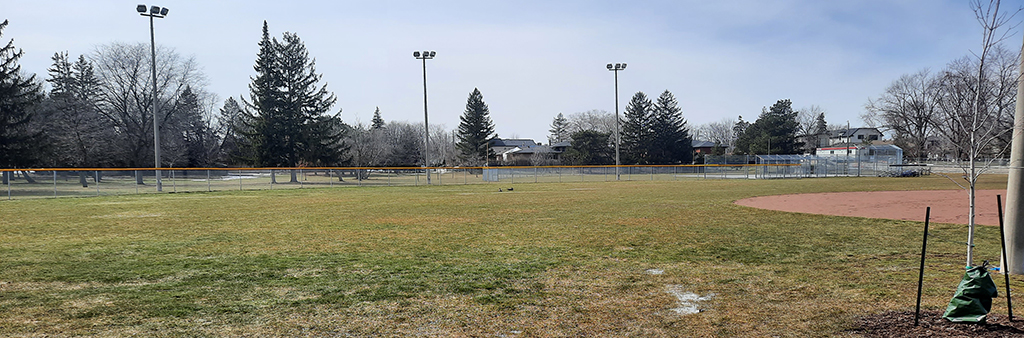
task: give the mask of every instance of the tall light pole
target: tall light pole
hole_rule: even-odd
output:
[[[151,65],[152,77],[152,100],[151,105],[153,122],[154,138],[155,173],[157,185],[157,192],[162,191],[162,187],[161,174],[159,169],[161,160],[160,149],[159,124],[157,115],[158,110],[156,66],[155,47],[154,18],[164,18],[168,13],[168,8],[164,7],[154,6],[150,7],[147,14],[147,6],[143,4],[138,4],[137,9],[140,15],[149,17],[151,38],[151,51],[152,61]]]
[[[616,180],[620,180],[620,145],[621,141],[620,130],[619,105],[618,98],[619,100],[618,91],[618,77],[617,75],[618,71],[626,69],[626,63],[619,63],[613,64],[609,63],[606,67],[609,71],[613,71],[615,75],[615,116],[616,120],[615,139],[615,156]]]
[[[430,166],[429,157],[429,128],[427,102],[427,88],[426,65],[426,60],[434,58],[436,51],[414,51],[413,54],[414,58],[422,60],[423,68],[424,107],[424,124],[425,128],[424,139],[424,162],[426,170],[427,184],[431,185],[431,176],[429,166]]]

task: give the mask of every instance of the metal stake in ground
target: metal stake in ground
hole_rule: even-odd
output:
[[[1003,213],[1002,208],[1001,195],[997,195],[997,207],[1000,227],[1001,243],[1002,256],[1001,267],[1000,269],[1004,276],[1004,281],[1005,283],[1009,320],[1013,322],[1012,303],[1010,291],[1009,277],[1009,273],[1007,264],[1006,245],[1004,226]]]
[[[925,265],[926,249],[928,233],[929,222],[930,216],[930,207],[927,207],[926,210],[925,225],[922,246],[922,250],[920,267],[916,307],[915,314],[915,326],[918,326],[923,283],[923,274]]]

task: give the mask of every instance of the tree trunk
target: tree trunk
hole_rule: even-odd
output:
[[[79,171],[79,183],[81,184],[83,188],[87,188],[88,187],[88,183],[86,177],[86,173],[83,171]]]
[[[139,185],[144,185],[143,176],[142,174],[137,171],[136,172],[136,184]]]
[[[10,180],[10,176],[11,172],[7,171],[5,171],[1,173],[0,174],[2,174],[2,184],[4,185],[8,185]]]
[[[276,175],[275,171],[271,170],[271,183],[273,184],[277,184],[276,179]]]
[[[98,184],[99,183],[100,183],[102,179],[100,171],[94,171],[94,182]]]
[[[21,171],[24,178],[25,178],[26,182],[31,184],[38,183],[31,177],[30,177],[27,171]]]
[[[297,175],[297,171],[298,170],[292,169],[290,171],[290,183],[298,183]]]
[[[968,225],[969,227],[967,247],[967,267],[973,267],[973,254],[975,231],[975,223],[976,209],[975,205],[976,195],[976,184],[977,180],[975,156],[974,152],[972,148],[968,174],[969,192],[969,214]],[[974,143],[972,134],[972,146]]]

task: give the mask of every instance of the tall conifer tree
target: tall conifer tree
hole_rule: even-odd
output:
[[[458,140],[457,147],[461,159],[466,162],[472,164],[486,164],[488,156],[490,156],[489,144],[494,137],[494,125],[489,116],[489,108],[483,100],[483,96],[476,87],[469,95],[464,113],[460,118],[460,124],[458,128]]]
[[[371,123],[371,129],[380,129],[385,128],[386,124],[380,113],[379,107],[376,107]]]
[[[804,143],[796,141],[796,134],[800,124],[796,121],[797,113],[791,107],[791,102],[788,98],[778,101],[769,108],[764,108],[756,121],[748,126],[737,139],[735,151],[738,154],[799,154]]]
[[[640,164],[651,164],[651,150],[655,145],[655,141],[653,129],[653,104],[647,96],[642,92],[636,92],[627,105],[624,113],[621,131],[621,152],[625,154],[625,163]]]
[[[654,110],[652,116],[652,130],[654,142],[650,152],[650,164],[665,164],[688,163],[692,160],[692,140],[677,101],[671,92],[666,90],[659,97],[654,105]]]
[[[345,148],[341,141],[347,129],[338,115],[329,113],[337,98],[326,89],[326,84],[319,86],[322,75],[315,72],[315,59],[311,59],[301,39],[296,34],[285,32],[281,42],[271,38],[265,21],[255,68],[257,74],[250,85],[250,101],[245,102],[249,110],[244,134],[249,142],[251,162],[260,166],[275,166],[296,167],[300,165],[332,165],[343,161],[342,154]],[[291,180],[296,183],[297,177],[293,170]]]
[[[550,135],[548,141],[549,144],[553,144],[559,142],[570,141],[570,134],[568,120],[561,112],[553,119],[550,130],[549,128]]]
[[[108,164],[112,154],[109,140],[113,138],[114,128],[110,121],[102,116],[97,107],[99,99],[99,84],[92,63],[86,60],[84,56],[79,56],[78,61],[71,63],[67,52],[58,52],[51,58],[54,64],[48,69],[49,77],[46,81],[50,83],[49,104],[46,110],[47,122],[45,127],[54,151],[48,155],[52,158],[47,164],[55,166],[88,167],[98,167]],[[84,172],[80,177],[84,187]]]
[[[0,167],[9,168],[25,167],[33,164],[33,151],[41,134],[39,130],[31,130],[30,126],[33,116],[33,106],[39,103],[42,98],[42,92],[41,85],[35,80],[35,76],[23,76],[18,61],[24,52],[15,49],[12,38],[4,47],[0,48]],[[0,24],[0,36],[8,24],[6,20]],[[4,183],[8,180],[9,172],[5,172],[3,178]]]

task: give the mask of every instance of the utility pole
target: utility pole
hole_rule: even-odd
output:
[[[1002,257],[1001,268],[1004,273],[1019,274],[1024,274],[1024,199],[1022,193],[1024,186],[1024,81],[1018,79],[1014,124],[1012,133],[1011,148],[1008,177],[1004,236],[1006,240],[1006,256]],[[1024,58],[1019,65],[1020,72],[1024,72]],[[1024,50],[1024,43],[1021,48]]]

